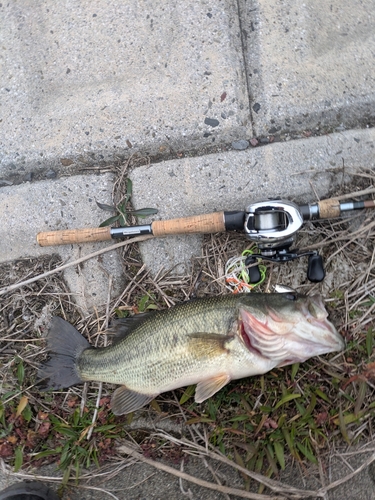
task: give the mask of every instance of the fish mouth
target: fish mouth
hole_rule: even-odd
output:
[[[319,295],[303,298],[285,313],[268,306],[267,313],[257,315],[255,311],[244,308],[240,310],[239,333],[242,340],[248,350],[255,355],[270,360],[274,366],[282,366],[304,361],[311,357],[343,350],[345,346],[343,338],[328,319],[328,314]]]

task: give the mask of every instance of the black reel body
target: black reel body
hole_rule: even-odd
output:
[[[265,260],[279,263],[294,260],[301,257],[308,256],[307,278],[312,282],[320,282],[324,279],[325,275],[323,260],[317,251],[299,252],[298,249],[291,250],[297,232],[301,227],[303,223],[303,217],[298,206],[290,201],[280,200],[273,200],[252,204],[247,208],[245,218],[245,233],[250,240],[256,243],[259,250],[259,254],[253,254],[247,257],[245,264],[248,268],[248,271],[250,283],[256,283],[260,281],[261,277],[257,263],[259,258]]]
[[[322,257],[317,251],[305,252],[299,253],[296,249],[291,251],[288,249],[282,248],[273,255],[265,255],[262,253],[249,255],[245,261],[245,265],[247,268],[250,283],[257,283],[261,280],[261,276],[258,264],[257,266],[258,259],[261,259],[279,263],[282,262],[287,262],[301,257],[308,256],[307,278],[312,282],[321,282],[325,277],[325,271]]]

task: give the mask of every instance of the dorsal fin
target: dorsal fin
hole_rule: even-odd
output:
[[[148,312],[144,313],[141,313],[131,316],[124,318],[119,318],[115,319],[111,325],[109,332],[110,333],[114,334],[112,344],[116,343],[128,336],[135,329],[146,320],[149,316],[153,314],[152,312]]]

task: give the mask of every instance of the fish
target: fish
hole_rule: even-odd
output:
[[[274,368],[304,361],[311,357],[342,350],[345,346],[343,338],[328,319],[328,315],[321,295],[306,296],[296,293],[255,293],[233,294],[194,299],[165,309],[117,320],[112,330],[118,334],[110,347],[95,348],[68,322],[59,317],[52,318],[47,338],[49,357],[38,369],[38,383],[41,390],[60,389],[89,381],[97,381],[121,385],[112,393],[111,408],[115,415],[127,414],[142,408],[160,394],[178,388],[196,384],[195,401],[201,403],[215,394],[231,381],[245,377],[263,374]]]

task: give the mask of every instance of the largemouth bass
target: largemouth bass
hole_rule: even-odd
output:
[[[344,349],[344,341],[330,322],[321,297],[317,295],[309,297],[289,292],[277,294],[245,294],[221,296],[194,300],[163,310],[118,321],[117,329],[121,337],[109,347],[93,348],[83,336],[71,325],[59,317],[53,318],[47,339],[50,358],[41,366],[38,376],[44,389],[58,389],[88,381],[101,381],[122,385],[112,394],[111,405],[113,413],[117,415],[130,413],[144,406],[161,393],[196,383],[195,401],[199,403],[210,397],[232,380],[265,373],[273,368],[304,361],[310,357]]]

